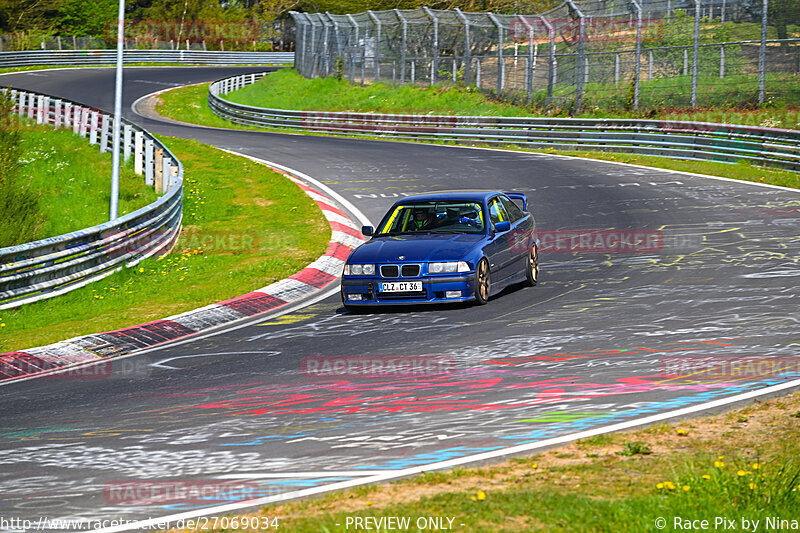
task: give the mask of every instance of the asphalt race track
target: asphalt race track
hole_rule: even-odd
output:
[[[356,315],[345,313],[337,295],[284,315],[199,340],[158,348],[127,360],[135,363],[104,379],[37,379],[0,386],[3,415],[0,424],[0,517],[64,517],[140,519],[170,515],[243,499],[235,490],[229,498],[174,503],[115,497],[112,487],[128,482],[243,480],[252,489],[247,498],[275,495],[542,440],[696,405],[797,379],[800,341],[800,193],[783,189],[557,156],[389,142],[194,128],[157,122],[134,115],[129,106],[137,97],[171,86],[214,79],[253,69],[235,68],[126,69],[125,107],[129,117],[155,133],[187,137],[285,165],[324,182],[376,222],[395,197],[420,191],[485,187],[527,193],[540,230],[560,236],[572,230],[624,230],[662,237],[663,246],[624,253],[558,249],[543,254],[540,286],[509,290],[482,307],[410,308]],[[1,83],[64,97],[113,110],[113,69],[84,69],[5,75]],[[323,364],[360,356],[383,362],[403,360],[430,363],[423,372],[325,373]],[[744,363],[751,363],[742,372],[709,370]]]

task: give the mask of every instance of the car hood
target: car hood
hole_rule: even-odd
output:
[[[487,236],[480,234],[424,234],[422,235],[405,235],[380,237],[375,237],[355,250],[350,256],[349,263],[357,263],[420,262],[453,261],[465,259],[471,251],[481,243]]]

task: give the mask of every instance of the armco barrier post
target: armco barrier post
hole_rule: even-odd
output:
[[[126,163],[129,160],[131,155],[131,139],[132,129],[131,125],[127,124],[123,124],[123,158]]]
[[[93,145],[98,143],[98,127],[99,117],[97,111],[92,111],[90,117],[91,117],[89,137],[89,142]]]
[[[154,159],[153,161],[154,153],[154,146],[153,141],[149,139],[145,141],[144,160],[145,182],[146,185],[154,185]]]
[[[134,133],[134,170],[137,175],[142,175],[144,171],[145,156],[144,152],[143,139],[144,136],[142,131],[138,130]]]
[[[101,126],[100,145],[99,149],[101,153],[108,151],[109,129],[109,118],[110,118],[107,114],[103,113],[101,116]]]
[[[59,99],[54,99],[54,129],[60,129],[63,124],[63,114],[62,116],[63,111],[62,106],[63,102]]]
[[[163,149],[157,148],[154,153],[154,187],[157,192],[163,192]]]

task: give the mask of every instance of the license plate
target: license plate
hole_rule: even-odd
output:
[[[422,292],[423,289],[421,281],[416,281],[412,282],[398,282],[380,283],[380,292]]]

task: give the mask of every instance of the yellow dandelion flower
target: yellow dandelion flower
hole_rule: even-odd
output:
[[[756,470],[760,468],[760,464],[756,462],[757,463],[753,463],[752,466],[753,469]]]
[[[748,485],[751,490],[754,489],[755,489],[756,486],[755,483],[751,483],[753,482],[749,483],[749,485]]]
[[[537,469],[538,468],[538,464],[533,464],[531,466],[533,469]]]
[[[714,463],[714,467],[721,468],[723,468],[725,465],[725,463],[721,461],[715,461]]]
[[[470,498],[472,501],[476,501],[476,497],[475,496],[471,496]]]
[[[748,473],[746,471],[742,470],[738,470],[737,475],[740,477],[744,476]]]
[[[680,428],[681,429],[677,429],[677,434],[680,436],[685,436],[689,433],[688,432],[686,429]]]
[[[659,489],[663,489],[665,484],[660,482],[656,484],[656,488]]]
[[[674,483],[667,481],[669,482],[665,482],[664,485],[668,490],[675,490],[676,487]]]
[[[482,491],[478,491],[476,494],[477,500],[481,500],[481,501],[486,499],[486,494]]]
[[[710,480],[711,478],[711,476],[706,474],[705,473],[702,477],[702,479],[706,480]]]
[[[687,485],[683,485],[682,488],[682,489],[684,492],[688,492],[689,491],[691,487]]]

